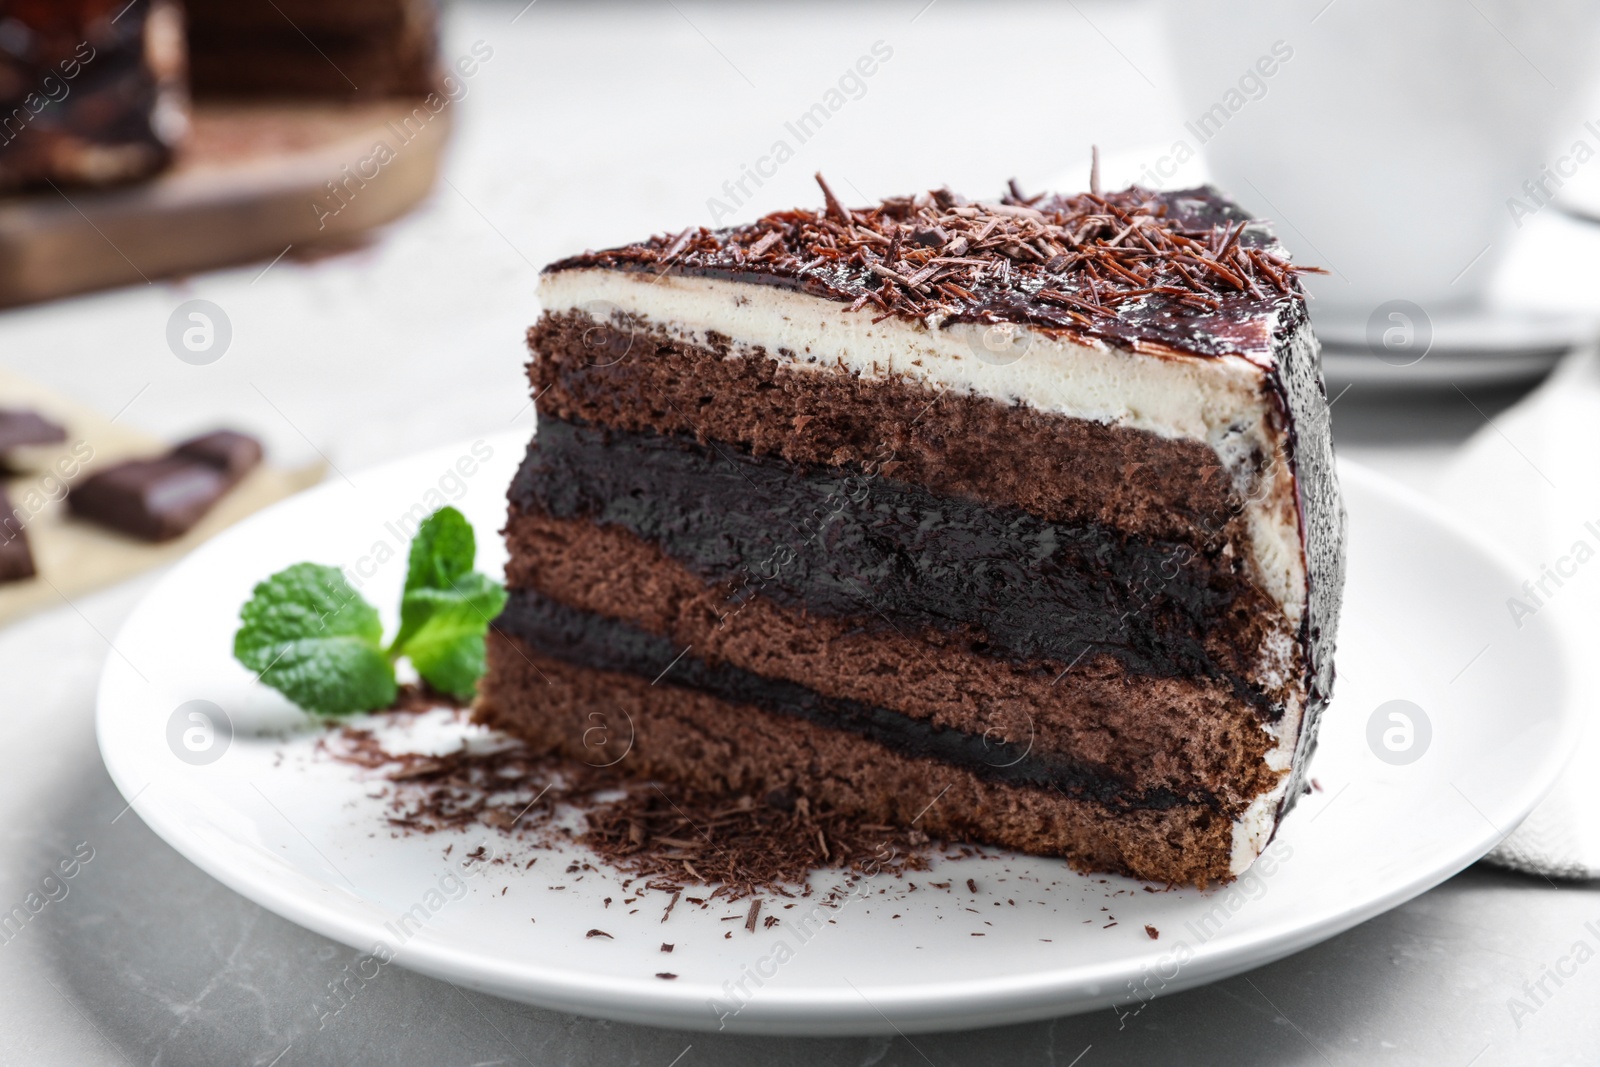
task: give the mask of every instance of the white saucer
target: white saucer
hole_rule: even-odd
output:
[[[1313,327],[1323,348],[1323,370],[1328,387],[1335,391],[1350,383],[1386,387],[1438,387],[1504,384],[1529,381],[1547,374],[1568,351],[1592,341],[1600,331],[1592,316],[1488,309],[1434,309],[1425,328],[1428,334],[1420,343],[1395,351],[1385,349],[1380,340],[1369,335],[1369,324],[1312,308]]]
[[[245,897],[329,937],[366,951],[383,941],[399,965],[505,997],[566,1011],[663,1026],[817,1035],[907,1032],[984,1026],[1125,1005],[1251,969],[1320,941],[1423,892],[1480,857],[1526,814],[1554,780],[1575,736],[1558,640],[1537,616],[1515,630],[1504,605],[1524,576],[1405,491],[1353,464],[1341,468],[1351,519],[1350,580],[1340,637],[1337,698],[1327,714],[1312,772],[1320,787],[1290,815],[1274,847],[1277,861],[1222,889],[1151,892],[1127,879],[1079,876],[1058,861],[1008,854],[937,862],[934,872],[869,882],[870,894],[820,915],[809,937],[799,927],[800,909],[765,902],[781,924],[745,932],[745,903],[702,910],[681,904],[663,924],[665,896],[655,892],[626,907],[618,878],[604,871],[568,875],[566,855],[491,865],[457,883],[461,857],[481,843],[505,856],[499,830],[395,838],[356,770],[318,755],[319,731],[229,657],[237,610],[259,578],[300,559],[354,565],[385,547],[397,554],[364,584],[390,625],[405,563],[400,517],[449,493],[480,531],[482,565],[498,572],[504,489],[523,452],[519,434],[477,443],[493,456],[479,464],[469,444],[430,453],[316,488],[245,521],[180,562],[129,618],[107,661],[99,692],[98,733],[106,767],[137,813],[174,848]],[[1432,742],[1416,762],[1392,766],[1368,749],[1369,718],[1396,698],[1419,705],[1431,723]],[[198,766],[168,738],[176,710],[196,699],[224,708],[234,733],[219,759]]]

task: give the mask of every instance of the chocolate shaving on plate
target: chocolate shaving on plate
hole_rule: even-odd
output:
[[[686,885],[714,887],[698,899],[703,907],[713,898],[736,900],[767,893],[790,897],[805,895],[808,876],[823,869],[844,872],[847,882],[872,874],[927,869],[929,839],[918,831],[860,824],[848,815],[813,806],[805,796],[776,790],[762,798],[734,796],[624,778],[620,773],[532,751],[519,742],[495,733],[471,738],[459,749],[443,753],[390,751],[367,725],[347,725],[321,739],[319,747],[336,760],[373,772],[382,783],[388,823],[395,833],[429,833],[485,826],[538,849],[577,841],[614,871],[674,896],[662,921],[666,921]],[[419,692],[402,692],[399,704],[415,709],[428,699]],[[745,918],[752,929],[761,910],[755,900]],[[390,722],[403,722],[412,712],[388,712]],[[581,828],[574,832],[565,816],[576,814]]]

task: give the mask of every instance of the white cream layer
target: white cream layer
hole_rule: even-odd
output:
[[[968,324],[939,325],[893,318],[874,324],[870,312],[850,312],[844,304],[779,287],[700,278],[577,267],[543,276],[540,301],[552,313],[580,308],[602,322],[618,314],[639,316],[671,334],[702,345],[708,332],[720,333],[738,353],[758,349],[799,371],[845,371],[876,380],[896,375],[933,389],[971,393],[1049,413],[1152,432],[1162,437],[1200,441],[1214,449],[1243,497],[1259,581],[1283,608],[1291,628],[1298,627],[1305,600],[1305,573],[1294,487],[1263,386],[1264,369],[1242,356],[1201,357],[1144,354],[1103,344],[1086,345],[1024,326],[1015,327],[1009,350],[997,355],[984,345],[989,328]],[[1264,478],[1254,474],[1257,455],[1268,459]]]

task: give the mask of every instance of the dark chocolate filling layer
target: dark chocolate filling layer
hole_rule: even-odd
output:
[[[765,677],[736,667],[703,661],[666,639],[623,622],[568,607],[531,590],[515,590],[494,626],[500,632],[522,639],[546,655],[588,668],[628,673],[662,684],[692,687],[733,703],[744,704],[867,737],[906,755],[940,760],[1008,784],[1055,788],[1070,797],[1093,800],[1117,810],[1150,809],[1163,810],[1190,802],[1220,809],[1215,796],[1200,791],[1188,797],[1163,788],[1140,791],[1102,769],[1055,754],[1034,752],[1031,744],[944,728],[894,711],[847,699],[827,698],[796,682]]]
[[[1048,659],[1067,664],[1094,651],[1109,653],[1138,675],[1220,677],[1269,717],[1277,712],[1244,678],[1253,618],[1271,607],[1233,565],[1182,544],[1126,534],[1092,524],[1053,523],[1013,508],[987,506],[859,470],[798,466],[724,445],[702,445],[687,436],[628,432],[544,419],[509,495],[522,510],[616,526],[654,543],[709,582],[734,583],[806,612],[860,620],[864,628],[978,628],[985,635],[975,650],[1014,659]]]

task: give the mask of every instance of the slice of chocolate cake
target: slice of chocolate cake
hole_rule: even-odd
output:
[[[363,101],[396,96],[425,96],[439,88],[438,0],[231,0],[186,0],[193,88],[198,97],[282,97],[341,98]]]
[[[8,0],[0,3],[0,193],[58,183],[100,186],[144,177],[168,165],[188,129],[183,14],[176,0]]]
[[[1317,719],[1328,698],[1342,577],[1343,522],[1318,359],[1297,274],[1270,231],[1210,189],[968,201],[945,190],[848,211],[825,188],[825,210],[780,212],[733,230],[694,230],[560,261],[542,273],[543,316],[529,333],[539,430],[510,492],[508,605],[491,640],[477,717],[539,746],[639,776],[845,810],[863,820],[1067,858],[1077,867],[1178,884],[1229,880],[1251,864],[1302,787]]]

